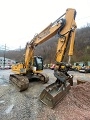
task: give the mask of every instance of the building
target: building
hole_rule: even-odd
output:
[[[9,58],[0,57],[0,68],[11,68],[12,65],[16,63],[16,61],[15,60],[7,59]]]

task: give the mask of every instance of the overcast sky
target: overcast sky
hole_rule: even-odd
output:
[[[15,49],[20,47],[21,45],[21,48],[25,47],[26,43],[27,42],[31,40],[35,34],[40,32],[52,22],[54,21],[61,16],[65,12],[67,8],[72,8],[76,9],[77,13],[76,19],[77,27],[79,28],[85,26],[86,26],[87,23],[90,23],[90,0],[0,0],[0,46],[5,45],[10,49]]]

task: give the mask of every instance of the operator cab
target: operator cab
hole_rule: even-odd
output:
[[[41,56],[34,56],[33,66],[36,67],[36,71],[41,70],[43,70],[43,60]]]

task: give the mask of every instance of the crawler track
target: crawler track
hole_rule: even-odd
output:
[[[46,83],[49,81],[49,78],[46,74],[42,73],[36,73],[38,74],[34,74],[31,76],[27,76],[29,77],[17,74],[10,74],[9,80],[11,84],[12,83],[18,90],[19,92],[20,90],[20,92],[25,90],[28,89],[29,85],[30,78],[31,79],[39,79],[41,82]]]
[[[19,91],[23,91],[27,89],[29,86],[29,81],[27,77],[25,76],[20,75],[16,74],[11,74],[9,78],[10,82],[11,83],[15,85],[18,89]]]

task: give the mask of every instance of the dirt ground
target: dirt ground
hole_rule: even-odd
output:
[[[0,120],[90,120],[90,84],[86,84],[86,86],[82,86],[78,88],[78,86],[72,87],[72,88],[67,96],[53,109],[51,109],[43,104],[39,99],[39,96],[42,91],[45,87],[51,83],[53,83],[55,80],[56,79],[53,74],[53,70],[47,69],[45,69],[44,72],[48,74],[50,79],[48,83],[44,84],[43,84],[40,82],[35,81],[30,83],[29,88],[29,89],[23,92],[18,92],[13,85],[9,83],[9,75],[12,73],[11,70],[0,70]],[[77,79],[90,80],[90,73],[86,74],[84,73],[80,73],[72,71],[69,71],[70,74],[74,75],[74,82],[75,84]]]

